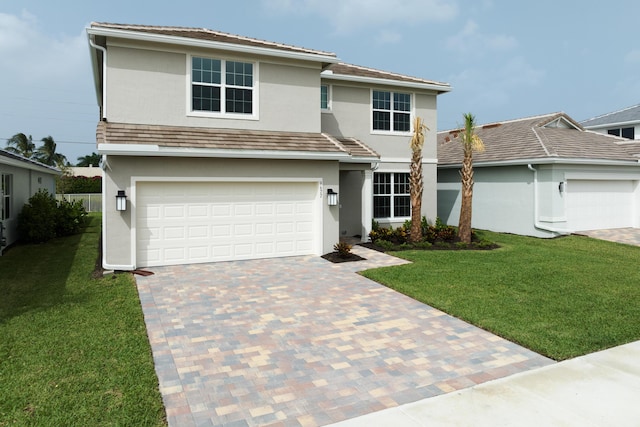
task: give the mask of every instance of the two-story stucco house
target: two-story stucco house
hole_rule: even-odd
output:
[[[103,155],[103,267],[128,271],[138,267],[327,253],[342,236],[359,236],[366,240],[373,217],[382,224],[400,224],[410,217],[408,178],[412,118],[420,115],[430,129],[424,147],[424,215],[433,220],[436,214],[436,96],[451,89],[448,84],[340,63],[335,54],[201,29],[94,23],[87,29],[101,118],[97,128],[98,151]]]

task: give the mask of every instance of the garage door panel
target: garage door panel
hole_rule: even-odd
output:
[[[633,217],[635,209],[635,199],[634,194],[635,182],[628,180],[568,180],[567,185],[566,214],[569,227],[574,230],[582,230],[616,228],[633,227]]]
[[[142,266],[163,265],[310,254],[314,253],[319,236],[317,225],[319,204],[317,198],[317,183],[216,182],[212,183],[139,183],[137,190],[137,265]]]

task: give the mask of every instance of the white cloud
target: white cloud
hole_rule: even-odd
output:
[[[393,26],[430,22],[449,21],[457,16],[458,8],[455,2],[443,0],[263,0],[264,6],[271,11],[277,13],[311,14],[323,17],[330,22],[334,32],[342,34],[349,33],[365,28]]]
[[[517,56],[501,64],[496,64],[496,68],[477,67],[466,69],[448,79],[455,89],[452,93],[460,97],[468,105],[467,109],[474,111],[480,111],[512,105],[522,105],[531,89],[542,84],[546,74],[544,70],[533,67],[523,57]],[[511,117],[504,117],[499,120],[509,119]]]
[[[0,13],[0,55],[3,59],[4,66],[13,74],[12,78],[17,78],[23,81],[36,81],[41,82],[60,78],[67,79],[71,83],[82,73],[86,73],[88,61],[88,50],[86,38],[83,30],[72,36],[60,35],[54,38],[44,34],[39,27],[36,17],[25,11],[19,16]]]
[[[481,54],[487,51],[508,51],[517,47],[518,43],[515,37],[502,34],[484,34],[480,32],[478,24],[472,20],[468,20],[465,25],[459,33],[448,38],[445,43],[446,47],[459,53],[464,55],[471,54]]]

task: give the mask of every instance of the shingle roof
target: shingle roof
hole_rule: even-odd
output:
[[[343,139],[339,140],[329,135],[321,133],[289,132],[187,127],[173,126],[114,123],[101,121],[98,125],[96,135],[98,144],[131,144],[154,145],[162,147],[212,149],[221,150],[245,150],[279,152],[322,153],[343,153],[347,156],[370,158],[374,160],[379,158],[378,154],[361,142],[354,139]]]
[[[624,109],[608,113],[589,119],[582,121],[581,124],[585,127],[595,127],[610,124],[615,124],[631,122],[640,122],[640,104],[638,104]]]
[[[555,113],[544,115],[477,126],[476,132],[485,144],[485,151],[481,153],[474,153],[474,163],[511,161],[539,159],[563,159],[617,160],[638,161],[636,154],[640,154],[640,144],[629,144],[626,139],[583,130],[576,122],[564,113]],[[462,163],[463,156],[462,145],[455,137],[461,130],[438,132],[438,164],[443,165],[456,165]],[[557,127],[558,119],[563,123]]]
[[[273,42],[252,38],[216,31],[204,28],[197,28],[170,26],[161,26],[143,25],[123,24],[99,22],[91,22],[91,28],[101,28],[153,34],[186,38],[209,41],[232,44],[265,48],[301,53],[322,55],[336,57],[335,53],[301,47]]]
[[[334,75],[339,75],[374,78],[379,79],[391,80],[403,82],[444,86],[447,87],[451,86],[447,83],[430,80],[384,71],[374,69],[366,67],[343,63],[330,64],[326,69]],[[322,75],[327,77],[332,74],[327,75],[326,73]]]

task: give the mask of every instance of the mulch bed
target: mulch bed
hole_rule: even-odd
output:
[[[338,263],[358,261],[366,260],[366,259],[355,254],[351,253],[347,256],[342,256],[336,251],[320,256],[324,259],[329,261],[333,263]]]

